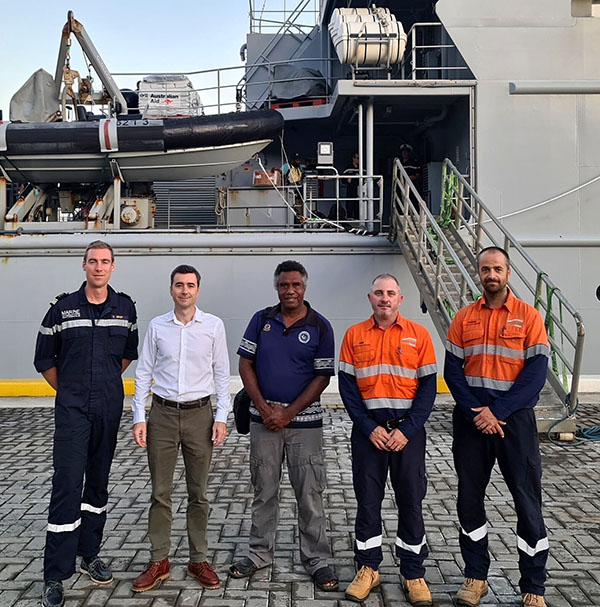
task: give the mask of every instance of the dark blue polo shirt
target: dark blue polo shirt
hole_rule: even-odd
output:
[[[277,403],[287,406],[294,401],[317,375],[334,376],[334,336],[332,327],[327,319],[317,312],[305,301],[307,308],[307,315],[286,329],[282,316],[280,304],[255,313],[244,334],[237,352],[239,356],[255,361],[254,367],[262,395],[268,402]],[[315,402],[295,417],[288,427],[322,427],[322,410],[320,402]],[[251,420],[258,422],[263,422],[255,406],[251,406]]]

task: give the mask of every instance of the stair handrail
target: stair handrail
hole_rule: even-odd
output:
[[[542,314],[547,329],[551,352],[548,374],[549,382],[565,406],[568,416],[573,415],[577,406],[582,363],[585,329],[582,317],[556,285],[528,254],[523,247],[488,208],[470,184],[449,159],[445,159],[443,164],[441,221],[458,233],[465,233],[470,237],[472,252],[474,256],[486,246],[498,246],[509,252],[516,251],[536,275],[535,285],[525,276],[525,272],[515,260],[511,259],[511,269],[533,296],[533,304]],[[564,313],[570,316],[575,325],[575,337],[565,324]],[[487,226],[490,224],[499,230],[503,238],[501,243]],[[565,345],[570,345],[573,351],[569,356],[564,350]],[[571,386],[568,386],[567,369],[571,375]],[[518,296],[512,280],[509,284],[514,293]],[[559,311],[558,316],[554,308],[555,301]]]
[[[441,228],[412,182],[399,159],[395,157],[393,167],[392,192],[392,228],[390,234],[390,239],[397,242],[406,258],[410,258],[408,265],[417,283],[427,290],[421,294],[440,337],[445,343],[448,328],[455,313],[462,307],[471,303],[480,296],[480,290]],[[460,283],[450,269],[451,265],[457,269],[460,277]],[[444,279],[449,282],[454,291],[450,290]]]

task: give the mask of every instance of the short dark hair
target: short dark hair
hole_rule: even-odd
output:
[[[510,260],[508,252],[504,249],[500,247],[496,246],[489,246],[482,249],[477,255],[477,268],[479,268],[479,264],[481,256],[485,253],[490,252],[499,252],[505,257],[507,268],[510,268]]]
[[[287,260],[280,263],[276,268],[274,274],[274,285],[277,290],[278,284],[278,280],[281,273],[286,272],[290,272],[294,271],[298,272],[302,275],[303,279],[304,286],[306,287],[308,279],[308,274],[306,270],[302,264],[296,261],[291,260]]]
[[[373,280],[371,284],[371,285],[375,285],[374,284],[377,280],[386,278],[388,279],[392,279],[400,287],[399,282],[397,278],[393,274],[388,273],[384,273],[377,275]]]
[[[114,253],[112,247],[107,243],[103,241],[99,240],[95,240],[90,243],[85,249],[83,258],[84,262],[87,262],[87,256],[89,251],[93,249],[106,249],[110,251],[111,255],[111,261],[114,262]]]
[[[197,281],[197,286],[201,285],[200,284],[201,277],[198,271],[194,267],[190,265],[183,264],[178,266],[171,272],[170,281],[171,287],[173,284],[174,278],[176,274],[195,274]]]

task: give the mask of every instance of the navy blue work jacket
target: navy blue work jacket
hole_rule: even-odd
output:
[[[56,366],[58,377],[55,417],[57,424],[76,424],[84,418],[91,420],[96,418],[119,419],[122,413],[124,392],[121,374],[123,359],[137,360],[138,337],[135,304],[127,294],[115,292],[109,285],[107,300],[99,310],[87,301],[85,290],[85,281],[77,292],[58,296],[52,303],[42,322],[37,338],[34,362],[35,369],[40,373]]]

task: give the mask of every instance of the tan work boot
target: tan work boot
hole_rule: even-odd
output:
[[[362,566],[351,583],[345,591],[345,597],[349,600],[357,602],[360,602],[366,599],[372,589],[379,585],[380,581],[378,570],[374,570],[367,566]]]
[[[523,607],[545,607],[546,605],[545,601],[543,596],[530,593],[523,594]]]
[[[480,601],[488,592],[488,585],[487,581],[470,578],[466,578],[463,584],[456,595],[457,604],[461,605],[465,605],[469,607],[476,607],[479,605]]]
[[[406,597],[409,603],[414,606],[422,606],[426,607],[432,605],[432,597],[424,578],[417,578],[415,579],[405,579],[403,583],[403,589],[406,595]]]

